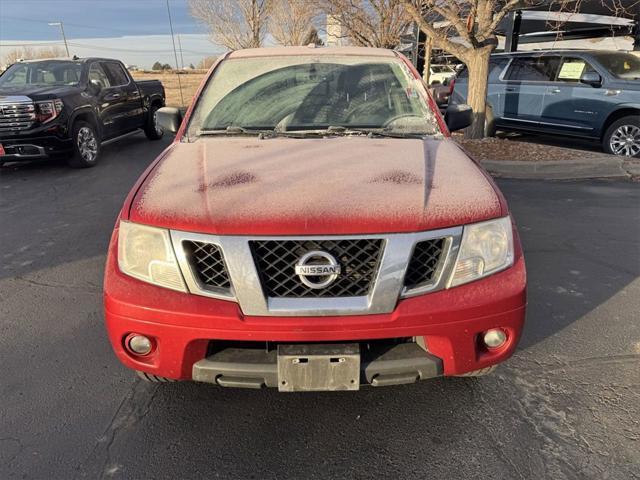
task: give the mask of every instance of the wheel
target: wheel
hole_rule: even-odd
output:
[[[491,106],[487,105],[485,112],[485,137],[494,137],[496,133],[495,120]]]
[[[142,380],[147,382],[156,383],[167,383],[176,382],[176,380],[171,379],[155,375],[140,371],[136,371],[136,375]]]
[[[457,376],[464,377],[478,377],[487,375],[493,372],[497,367],[497,365],[492,365],[492,366],[477,370],[468,372],[463,374]]]
[[[603,148],[606,153],[617,155],[640,158],[640,116],[636,115],[632,115],[623,117],[611,124],[606,131],[603,137]]]
[[[157,124],[157,115],[156,113],[159,107],[156,105],[152,105],[150,108],[146,123],[144,129],[146,137],[150,140],[158,140],[162,138],[164,133],[163,129]]]
[[[73,152],[71,156],[68,160],[68,164],[74,168],[87,168],[95,166],[98,160],[100,151],[100,141],[97,134],[96,129],[92,124],[84,121],[76,121],[72,128]]]

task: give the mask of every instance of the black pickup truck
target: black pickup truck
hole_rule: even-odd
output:
[[[70,166],[78,168],[94,166],[98,160],[101,146],[142,128],[149,140],[156,140],[162,137],[163,131],[156,123],[155,111],[165,105],[165,94],[163,85],[157,80],[135,82],[121,61],[102,58],[75,58],[17,62],[9,67],[0,77],[0,163],[62,157],[67,158]]]

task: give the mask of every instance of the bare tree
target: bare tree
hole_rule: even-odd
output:
[[[208,70],[214,64],[217,59],[217,57],[213,56],[208,56],[204,58],[197,64],[197,69],[204,69]]]
[[[61,57],[65,57],[65,51],[62,47],[58,46],[47,47],[35,49],[27,45],[22,47],[12,49],[8,53],[4,55],[4,62],[8,64],[12,64],[19,60],[39,59],[43,59]]]
[[[355,45],[372,47],[391,48],[397,47],[400,42],[400,37],[406,30],[411,19],[406,10],[402,0],[323,0],[321,4],[324,11],[338,25],[346,37]]]
[[[37,50],[32,58],[40,59],[55,58],[65,57],[66,53],[64,48],[59,46],[53,46],[49,47],[42,48]]]
[[[469,74],[469,87],[467,101],[474,111],[474,121],[472,126],[467,129],[466,136],[472,138],[481,138],[484,134],[486,111],[486,101],[490,55],[497,45],[496,29],[505,16],[512,11],[534,5],[547,5],[547,8],[563,12],[579,12],[582,0],[430,0],[402,0],[412,19],[431,40],[434,46],[453,54],[466,64]],[[609,6],[613,15],[620,15],[623,9],[619,0],[598,0],[603,4]]]
[[[316,3],[305,0],[273,0],[270,27],[270,32],[276,42],[282,45],[303,45],[310,37],[317,21],[320,11]]]
[[[208,26],[213,43],[220,45],[232,50],[244,48],[253,48],[262,46],[266,33],[271,10],[272,0],[189,0],[190,12],[196,19]]]
[[[9,65],[14,63],[20,59],[26,58],[23,56],[23,52],[21,48],[16,48],[9,50],[4,56],[4,62]]]

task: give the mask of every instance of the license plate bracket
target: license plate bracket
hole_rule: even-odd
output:
[[[282,392],[311,391],[328,391],[359,390],[360,382],[360,358],[359,343],[351,344],[289,344],[278,345],[277,365],[278,375],[278,389]]]

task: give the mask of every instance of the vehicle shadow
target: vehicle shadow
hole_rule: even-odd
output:
[[[156,142],[149,142],[141,133],[105,147],[100,161],[95,167],[88,169],[71,169],[63,162],[10,164],[0,170],[0,223],[3,227],[0,239],[2,246],[2,263],[0,267],[0,278],[28,274],[37,270],[105,253],[115,219],[129,190],[148,165],[173,139],[168,137]]]
[[[541,134],[526,133],[504,132],[501,131],[496,133],[496,137],[515,141],[559,147],[585,151],[600,153],[604,154],[601,143],[578,138],[557,136]]]
[[[580,401],[577,382],[571,388],[531,393],[531,383],[550,384],[547,368],[525,358],[528,349],[554,343],[552,337],[622,293],[640,274],[640,244],[640,192],[634,184],[623,182],[545,182],[498,180],[518,225],[524,247],[529,277],[528,317],[519,352],[493,376],[480,379],[440,379],[414,385],[331,394],[280,394],[275,391],[228,390],[206,385],[186,383],[153,385],[131,380],[131,373],[119,365],[108,344],[102,321],[101,288],[105,252],[118,210],[135,179],[170,141],[148,142],[142,138],[130,138],[105,150],[103,161],[93,169],[77,171],[59,167],[25,167],[0,178],[0,217],[2,249],[0,304],[3,321],[3,397],[5,435],[30,447],[10,452],[11,466],[0,451],[0,478],[4,469],[29,472],[34,477],[69,478],[71,470],[86,478],[170,478],[221,477],[250,478],[429,478],[473,478],[480,475],[506,479],[531,476],[559,478],[548,472],[546,463],[559,461],[569,448],[583,448],[571,430],[561,426],[569,414],[560,408],[547,432],[549,398],[561,397],[572,405]],[[557,343],[547,349],[562,354]],[[586,446],[580,458],[591,458]]]
[[[536,182],[517,180],[498,179],[497,182],[508,200],[511,212],[516,221],[523,246],[528,276],[528,304],[525,330],[519,349],[527,348],[562,330],[625,290],[628,285],[640,276],[640,208],[640,191],[633,183],[600,181],[568,182]],[[544,201],[540,196],[544,190]]]

